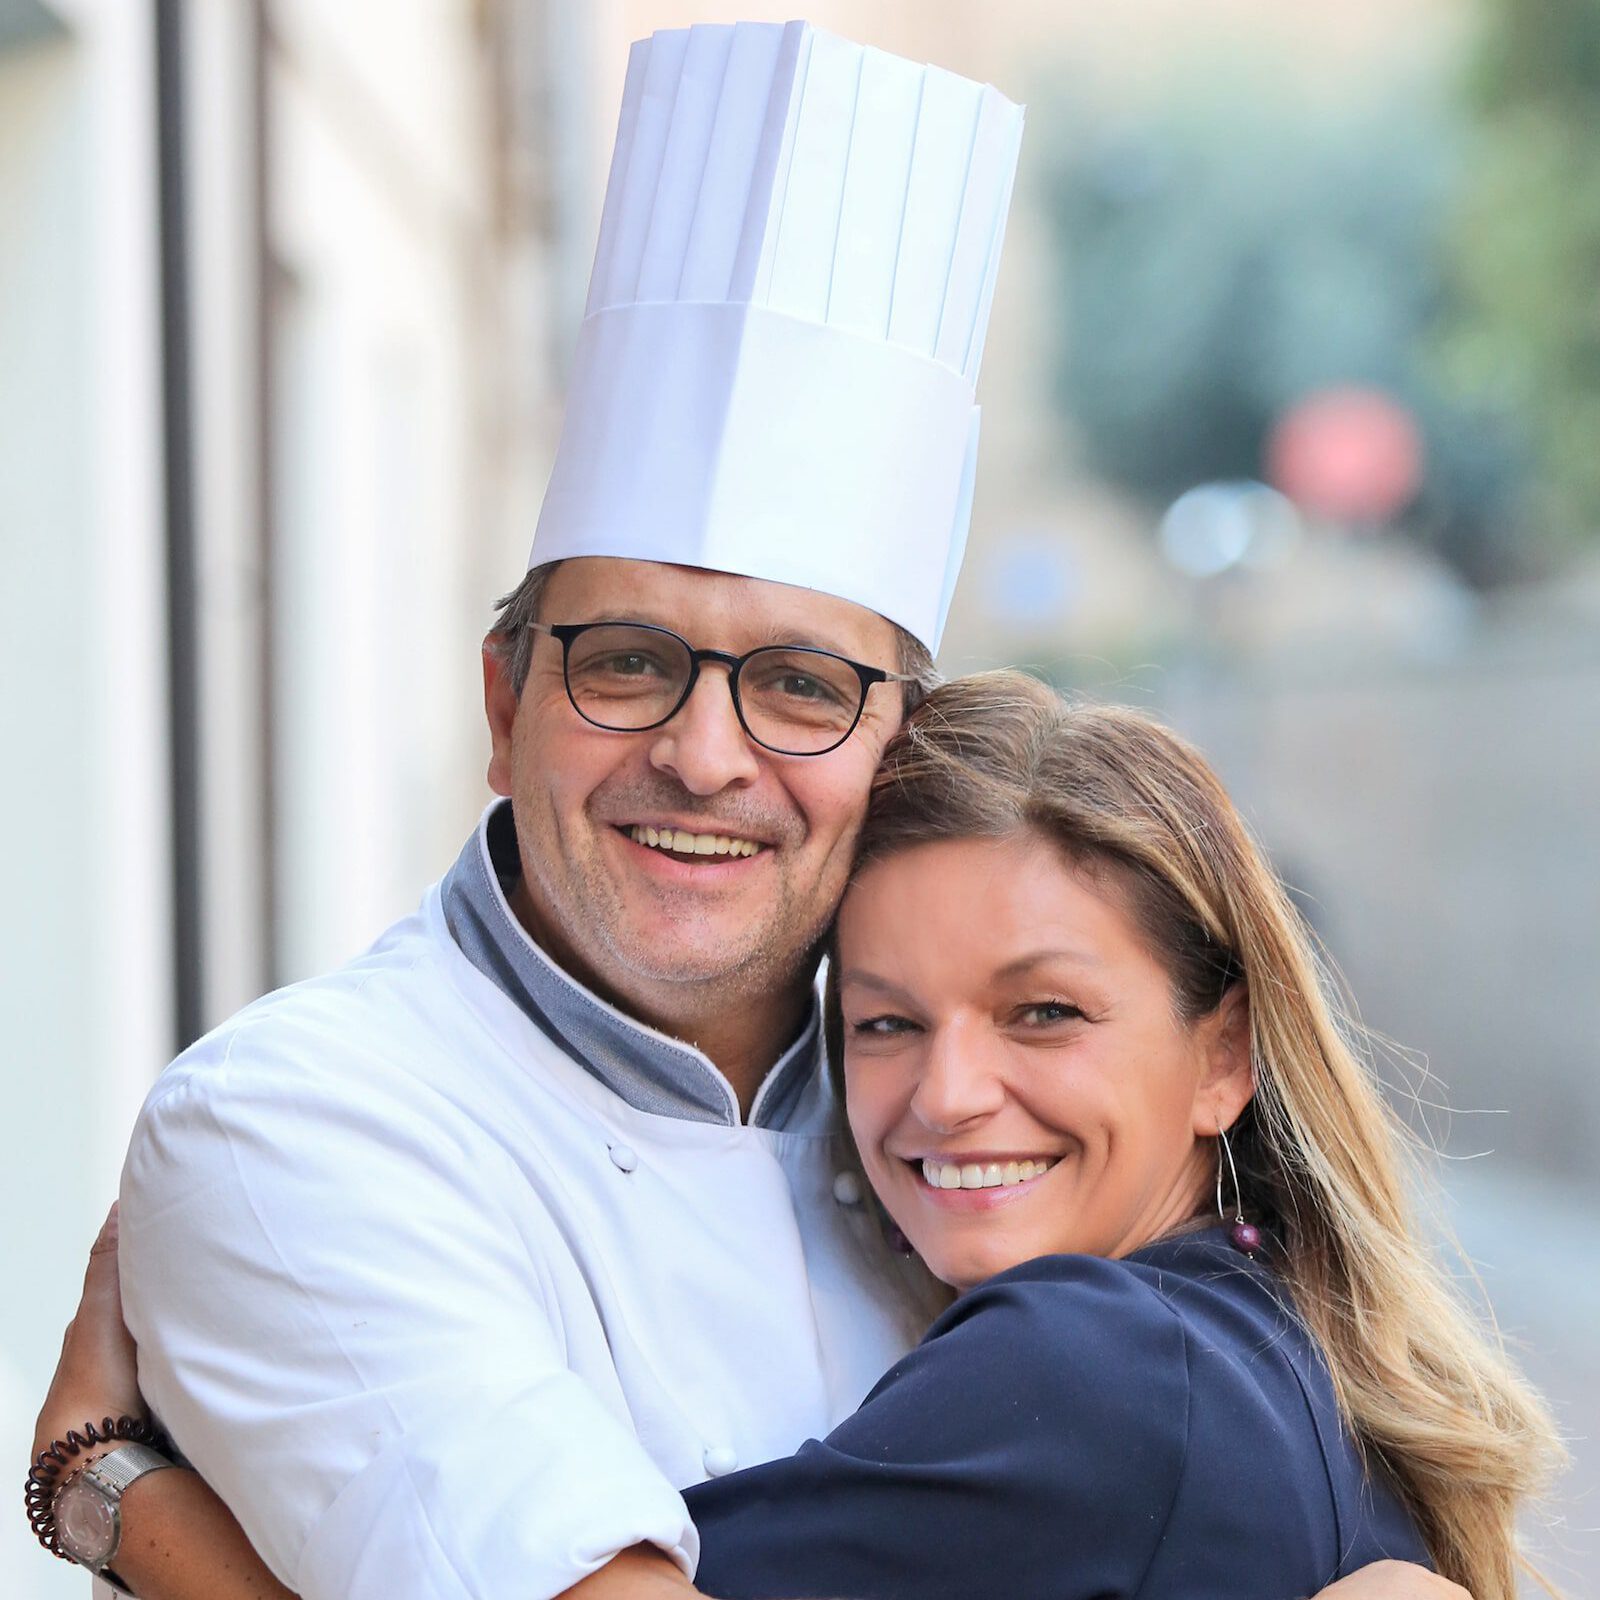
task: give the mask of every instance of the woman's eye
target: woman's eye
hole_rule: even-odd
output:
[[[1030,1004],[1020,1008],[1017,1014],[1018,1020],[1029,1026],[1046,1027],[1082,1018],[1083,1014],[1079,1008],[1065,1002],[1047,1001]]]
[[[850,1030],[853,1035],[860,1037],[889,1037],[915,1030],[916,1024],[904,1017],[888,1014],[865,1018],[851,1023]]]

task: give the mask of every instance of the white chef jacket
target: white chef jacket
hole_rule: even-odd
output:
[[[742,1125],[725,1079],[731,1116],[716,1122],[638,1108],[555,1041],[451,936],[439,887],[349,967],[263,998],[194,1046],[159,1079],[140,1117],[123,1175],[121,1241],[126,1317],[140,1347],[140,1386],[180,1448],[228,1502],[274,1573],[307,1600],[536,1600],[558,1594],[633,1543],[655,1542],[692,1574],[698,1545],[678,1488],[783,1453],[831,1428],[921,1332],[929,1302],[852,1184],[826,1073],[805,1073],[777,1126]],[[649,1046],[687,1052],[582,991],[582,999]],[[489,811],[469,847],[487,873]]]

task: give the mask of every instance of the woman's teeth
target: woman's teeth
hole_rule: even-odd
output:
[[[663,829],[634,824],[629,831],[634,842],[653,848],[680,853],[706,856],[727,855],[739,857],[753,857],[764,847],[756,841],[715,834],[697,834],[681,830]]]
[[[1039,1176],[1055,1164],[1055,1158],[982,1164],[978,1163],[954,1164],[924,1158],[921,1164],[924,1178],[930,1187],[942,1189],[975,1189],[1015,1185]]]

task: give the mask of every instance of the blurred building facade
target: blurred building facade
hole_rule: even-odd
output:
[[[579,239],[561,156],[582,146],[575,9],[524,3],[317,4],[314,0],[0,0],[0,524],[4,538],[5,798],[0,807],[6,885],[3,1210],[5,1295],[0,1298],[0,1435],[20,1461],[88,1239],[112,1196],[127,1128],[154,1074],[179,1045],[273,983],[343,960],[406,908],[449,861],[484,799],[476,649],[495,597],[519,576],[558,415],[554,307],[582,276],[555,239]],[[83,1591],[70,1569],[44,1561],[17,1517],[0,1519],[0,1592],[19,1597]]]

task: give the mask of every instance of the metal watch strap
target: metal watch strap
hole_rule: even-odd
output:
[[[113,1501],[119,1501],[132,1483],[149,1472],[175,1465],[168,1457],[142,1444],[131,1443],[120,1446],[84,1470],[81,1476],[108,1493]]]

